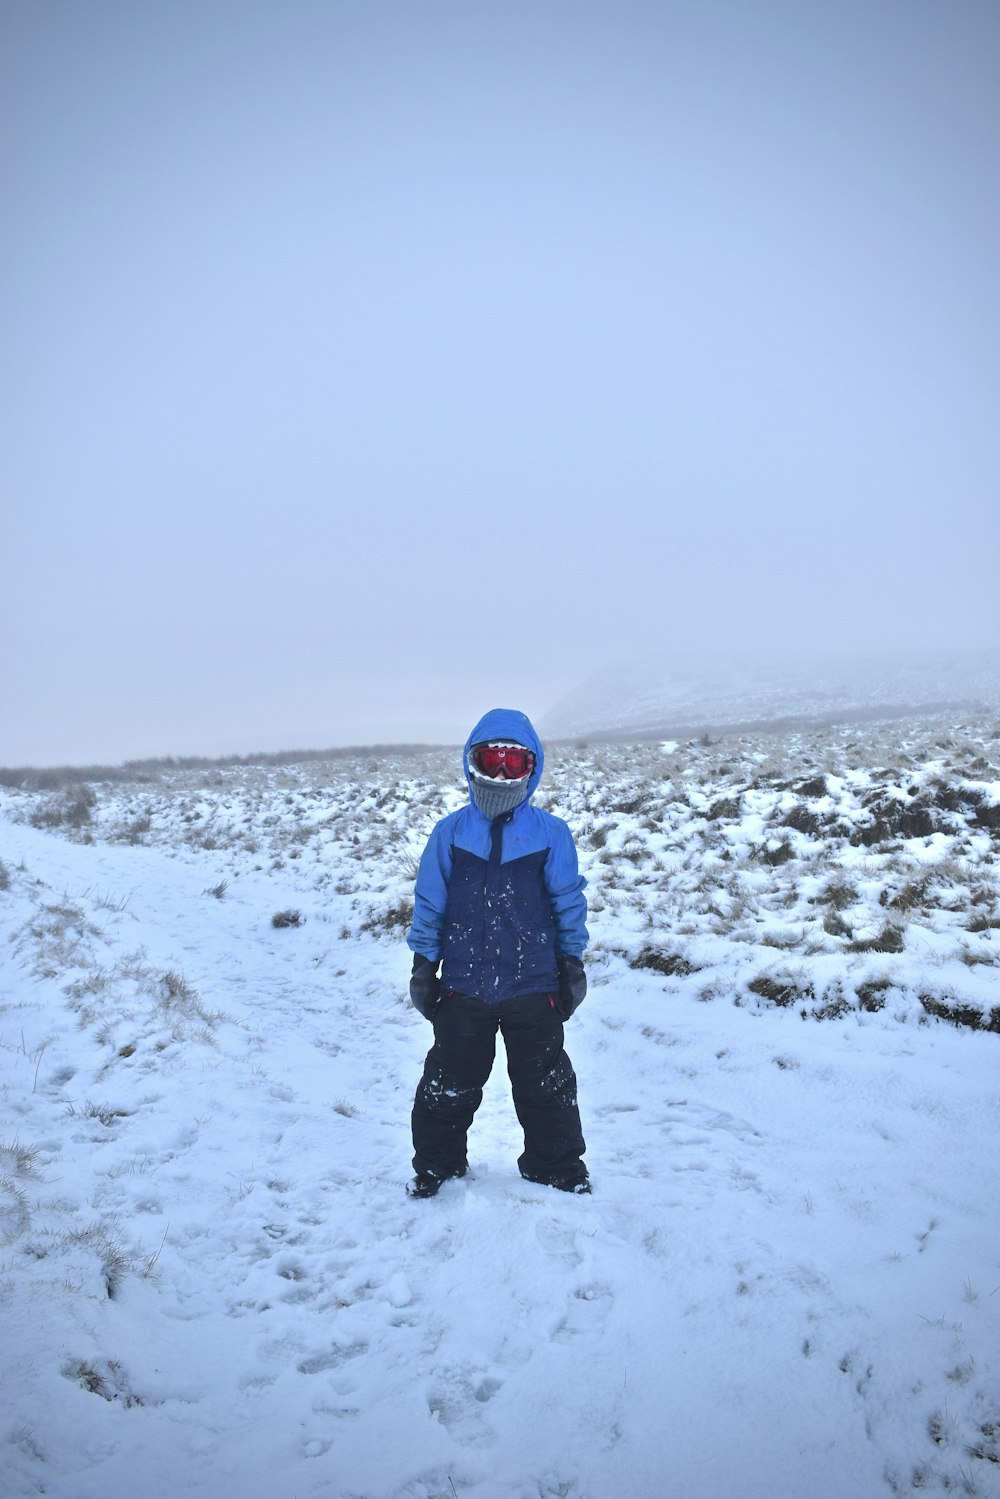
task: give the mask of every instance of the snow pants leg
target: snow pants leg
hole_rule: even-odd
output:
[[[564,1047],[563,1025],[547,994],[534,994],[489,1004],[475,998],[450,993],[441,1002],[434,1019],[435,1038],[416,1092],[412,1115],[415,1171],[445,1177],[463,1173],[467,1160],[467,1136],[495,1059],[497,1030],[503,1035],[516,1114],[524,1132],[524,1151],[517,1164],[526,1178],[549,1184],[581,1181],[587,1175],[581,1159],[585,1150],[577,1101],[576,1077]]]

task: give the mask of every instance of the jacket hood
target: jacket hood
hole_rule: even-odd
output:
[[[544,762],[544,754],[541,742],[532,724],[525,714],[516,710],[497,708],[486,713],[474,727],[465,744],[463,754],[463,766],[471,797],[472,793],[469,766],[469,756],[473,746],[492,740],[506,740],[520,744],[531,750],[535,757],[535,767],[529,779],[525,802],[529,801],[540,781]]]

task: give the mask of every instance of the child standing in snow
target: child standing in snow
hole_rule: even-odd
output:
[[[590,1192],[573,1069],[563,1045],[563,1024],[582,1001],[587,989],[582,957],[588,938],[584,889],[572,834],[564,821],[530,804],[543,769],[543,748],[527,716],[513,710],[493,709],[478,722],[465,745],[463,760],[471,804],[442,819],[431,832],[416,878],[414,919],[407,939],[414,956],[409,996],[416,1009],[434,1024],[434,1038],[415,1097],[412,1115],[415,1175],[406,1188],[413,1197],[433,1197],[445,1180],[466,1174],[467,1135],[493,1065],[498,1029],[504,1038],[515,1109],[524,1133],[524,1151],[518,1162],[522,1177],[569,1192]]]

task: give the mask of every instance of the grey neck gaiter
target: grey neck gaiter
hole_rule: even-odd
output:
[[[473,797],[477,806],[486,818],[491,821],[512,811],[526,799],[530,775],[518,781],[493,780],[470,773],[470,781]]]

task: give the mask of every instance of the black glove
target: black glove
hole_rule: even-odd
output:
[[[431,1021],[440,1001],[440,981],[437,970],[439,965],[432,962],[420,953],[415,953],[409,987],[410,1000],[414,1007],[425,1018]]]
[[[566,1020],[571,1016],[583,1001],[587,992],[587,980],[582,959],[571,955],[562,954],[558,956],[559,986],[559,1011],[562,1019]]]

